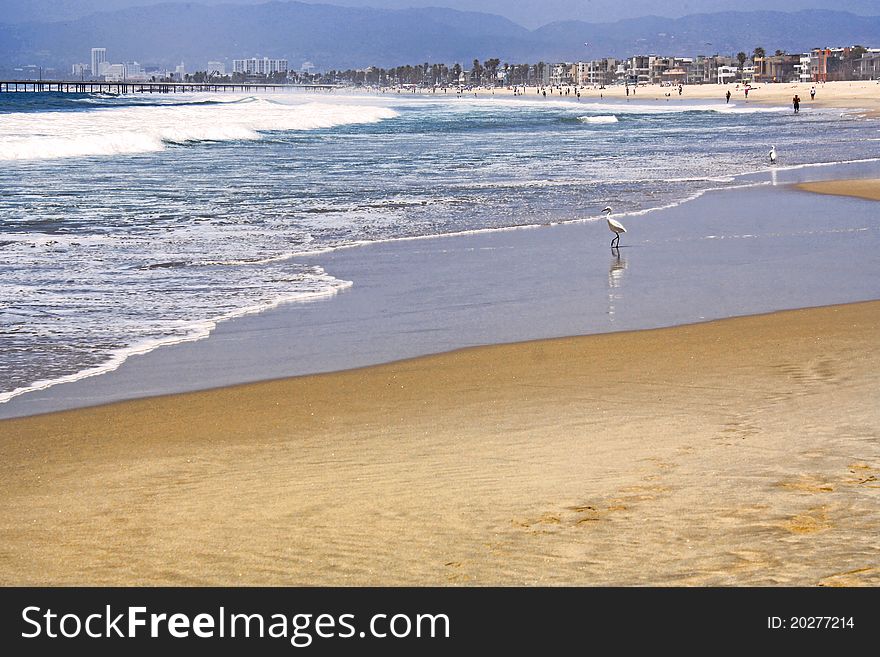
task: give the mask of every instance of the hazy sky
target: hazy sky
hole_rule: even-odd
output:
[[[499,14],[530,28],[561,20],[582,20],[590,22],[606,22],[652,14],[673,17],[695,13],[738,10],[743,11],[760,9],[790,11],[811,8],[842,10],[867,15],[880,15],[880,0],[760,0],[478,0],[331,0],[320,3],[349,6],[395,8],[437,6]],[[186,0],[0,0],[0,22],[19,22],[23,20],[60,20],[79,17],[97,11]],[[197,4],[262,4],[268,0],[193,0]],[[316,0],[303,0],[314,4]]]

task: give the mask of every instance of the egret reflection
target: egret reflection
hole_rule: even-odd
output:
[[[607,313],[611,322],[615,320],[616,303],[622,299],[622,295],[620,291],[627,266],[627,260],[621,256],[619,247],[612,250],[612,256],[609,267],[608,276],[608,309]]]

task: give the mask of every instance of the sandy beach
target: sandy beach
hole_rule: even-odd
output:
[[[812,107],[831,108],[852,111],[858,115],[875,118],[880,117],[880,81],[836,81],[824,83],[759,83],[751,85],[747,98],[744,85],[726,84],[684,85],[680,96],[676,87],[666,87],[654,84],[639,86],[634,93],[631,86],[629,97],[623,85],[610,85],[602,89],[592,87],[580,88],[582,102],[601,100],[666,101],[671,103],[690,102],[697,100],[724,100],[727,90],[731,92],[730,102],[740,105],[751,104],[791,107],[794,94],[801,97],[801,109],[806,110]],[[512,88],[476,89],[478,95],[484,97],[513,95]],[[547,99],[577,101],[572,91],[569,95],[555,93],[550,93],[548,88]],[[526,87],[525,98],[539,95],[540,89],[533,87]],[[811,88],[817,89],[815,99],[810,99]]]
[[[144,400],[2,422],[0,582],[11,584],[752,584],[852,585],[878,583],[880,374],[880,303],[874,302],[726,320],[676,328],[484,347],[358,370]]]

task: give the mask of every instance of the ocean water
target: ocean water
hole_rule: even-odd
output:
[[[710,189],[748,185],[748,174],[768,169],[767,151],[776,144],[782,168],[876,159],[880,140],[880,124],[834,111],[804,111],[795,118],[786,110],[723,103],[579,102],[530,98],[484,99],[314,94],[122,96],[0,93],[0,399],[2,403],[19,394],[114,369],[129,356],[166,344],[205,337],[219,321],[289,303],[330,296],[359,282],[338,279],[318,265],[299,262],[298,257],[375,241],[593,219],[609,204],[621,216],[684,202]]]

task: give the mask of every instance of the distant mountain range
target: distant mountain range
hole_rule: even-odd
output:
[[[563,17],[569,20],[604,23],[650,15],[675,18],[700,13],[711,13],[734,10],[739,11],[791,11],[832,8],[827,0],[661,0],[567,0],[481,0],[477,6],[472,0],[337,0],[339,4],[350,7],[373,7],[383,9],[398,9],[439,6],[462,11],[477,10],[486,13],[501,15],[529,28],[536,28]],[[160,4],[169,0],[1,0],[0,23],[42,22],[75,20],[98,12],[114,11],[131,7]],[[878,0],[834,0],[833,10],[865,15],[879,15]],[[233,4],[242,5],[262,4],[268,0],[195,0],[198,4],[207,5]],[[302,0],[311,4],[321,0]]]
[[[855,44],[880,46],[880,16],[867,17],[839,11],[809,10],[789,13],[764,11],[697,14],[675,19],[649,16],[610,23],[560,21],[531,31],[499,15],[434,8],[391,10],[271,1],[264,4],[206,6],[194,3],[174,3],[102,12],[74,20],[0,25],[0,60],[4,67],[34,65],[69,70],[70,63],[89,62],[90,47],[107,47],[108,61],[137,61],[146,65],[168,66],[185,61],[188,70],[202,70],[208,61],[257,56],[287,58],[294,69],[307,60],[319,70],[427,62],[468,63],[475,58],[499,57],[503,62],[574,61],[599,57],[657,53],[677,55],[750,53],[756,46],[798,52],[817,46]]]

